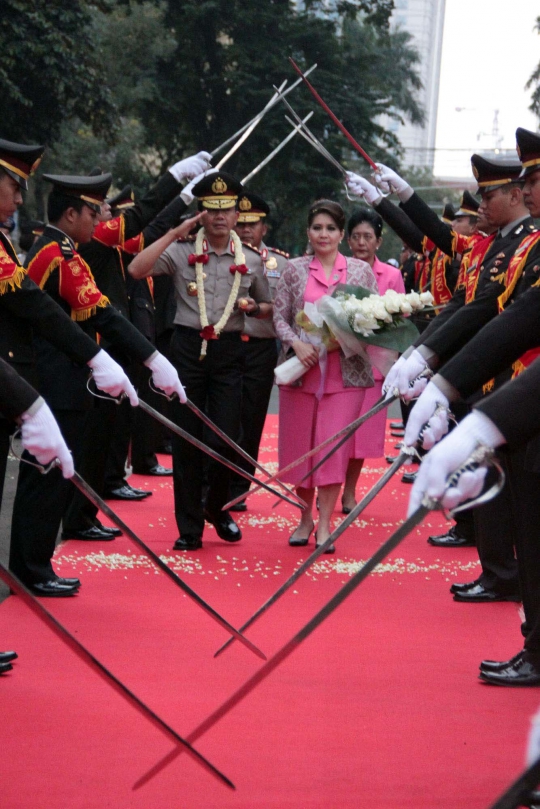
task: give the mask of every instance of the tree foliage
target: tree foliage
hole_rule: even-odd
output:
[[[540,62],[526,84],[526,88],[533,88],[532,99],[530,107],[531,111],[537,115],[540,119]],[[540,15],[536,21],[535,29],[540,35]]]
[[[374,158],[397,164],[401,153],[398,141],[380,125],[381,115],[420,123],[423,114],[416,101],[418,56],[405,32],[391,32],[388,23],[394,0],[308,0],[294,5],[290,0],[266,0],[262,3],[231,0],[77,0],[60,8],[59,0],[6,0],[9,19],[0,36],[10,44],[0,64],[0,76],[10,82],[9,97],[15,101],[18,113],[1,134],[20,140],[44,140],[52,144],[43,165],[45,171],[85,172],[96,166],[113,171],[116,186],[132,181],[138,191],[180,156],[202,149],[210,151],[239,128],[267,103],[275,85],[297,78],[287,59],[290,55],[303,67],[318,63],[311,80],[341,120]],[[318,196],[345,197],[340,174],[298,136],[249,185],[270,200],[276,242],[294,251],[303,248],[306,206]],[[276,106],[227,165],[227,169],[242,178],[290,132],[283,105]],[[315,111],[309,125],[344,166],[364,170],[365,166],[302,85],[288,97],[299,114]],[[13,61],[17,43],[27,48],[24,65],[38,58],[39,71],[15,69]],[[39,181],[36,200],[29,205],[41,210]]]

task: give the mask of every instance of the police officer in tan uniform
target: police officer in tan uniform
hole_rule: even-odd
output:
[[[213,170],[194,186],[193,193],[198,200],[200,222],[203,226],[195,239],[178,240],[175,228],[139,254],[130,265],[129,272],[137,278],[153,275],[171,275],[174,281],[176,301],[175,329],[171,344],[171,361],[184,375],[187,396],[235,441],[239,439],[243,358],[242,336],[245,316],[263,319],[271,316],[271,298],[260,254],[241,242],[234,230],[238,216],[237,203],[244,190],[235,178],[225,172]],[[174,546],[177,550],[201,549],[204,519],[213,524],[219,537],[228,541],[239,541],[241,531],[228,513],[221,510],[229,497],[230,474],[223,465],[211,461],[208,471],[208,493],[205,506],[201,502],[205,464],[204,455],[190,444],[175,436],[173,446],[175,513],[180,535]],[[187,408],[176,401],[173,405],[173,420],[197,438],[203,438],[222,454],[236,461],[238,456],[216,436],[203,431],[203,423]]]
[[[244,356],[244,366],[242,379],[241,446],[252,458],[257,459],[272,387],[278,352],[277,342],[272,319],[246,318],[242,336]],[[266,245],[263,240],[267,232],[266,218],[270,212],[268,204],[259,196],[251,192],[243,192],[238,203],[239,216],[235,229],[243,243],[249,244],[260,253],[271,294],[273,300],[279,279],[288,259],[288,254]],[[231,483],[231,496],[235,498],[249,490],[249,481],[233,473]],[[237,463],[253,475],[254,466],[241,459]],[[248,506],[242,501],[231,508],[232,511],[245,511]]]

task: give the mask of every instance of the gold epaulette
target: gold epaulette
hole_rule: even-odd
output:
[[[268,247],[267,249],[272,252],[282,256],[283,257],[289,260],[290,256],[291,255],[287,252],[277,248],[273,247]]]
[[[195,242],[196,238],[196,235],[192,235],[194,236],[180,237],[175,241],[178,243],[190,243]]]
[[[261,251],[259,249],[252,245],[246,242],[242,242],[242,247],[246,247],[254,252],[260,256],[261,255]]]

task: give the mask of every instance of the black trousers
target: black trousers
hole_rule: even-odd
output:
[[[238,441],[240,426],[241,386],[243,358],[243,348],[239,332],[223,333],[218,340],[209,341],[207,355],[203,360],[199,360],[202,340],[197,330],[177,326],[171,344],[171,359],[177,370],[190,400],[206,413],[233,440]],[[173,436],[173,455],[175,514],[180,536],[202,537],[204,526],[204,518],[202,502],[202,491],[205,468],[205,454],[178,436]],[[172,419],[182,428],[200,440],[207,440],[211,447],[232,461],[236,455],[215,433],[205,432],[203,422],[185,406],[176,401],[172,403]],[[218,514],[229,498],[230,471],[219,462],[211,461],[208,466],[208,492],[205,505],[211,513]]]
[[[37,468],[21,462],[13,511],[9,567],[26,585],[49,580],[54,576],[51,560],[55,547],[58,533],[68,502],[75,488],[71,482],[63,478],[60,469],[55,468],[46,475],[41,474]],[[64,411],[56,410],[54,414],[64,438],[73,455],[76,470],[80,468],[81,461],[82,437],[87,411]],[[25,451],[22,457],[35,462],[35,458]]]
[[[477,548],[482,570],[479,580],[483,586],[501,593],[512,594],[519,592],[518,565],[514,552],[515,516],[515,504],[510,486],[506,485],[501,493],[495,499],[484,505],[474,509],[473,515]],[[505,457],[501,454],[500,461],[508,477],[509,471]]]
[[[242,379],[241,427],[240,446],[253,458],[258,460],[258,453],[274,379],[274,372],[277,362],[277,343],[274,338],[256,339],[251,338],[248,342],[242,342],[244,359]],[[248,492],[251,482],[232,472],[231,479],[231,496],[235,497]],[[253,475],[255,471],[254,465],[239,457],[235,462],[241,467]]]
[[[518,451],[507,453],[508,483],[514,506],[513,515],[513,533],[518,563],[519,581],[525,616],[525,622],[521,628],[525,639],[524,645],[527,652],[540,664],[540,473],[536,467],[530,464],[531,456],[531,444]]]
[[[10,437],[14,429],[14,424],[0,417],[0,509],[2,503],[4,483],[10,446]]]

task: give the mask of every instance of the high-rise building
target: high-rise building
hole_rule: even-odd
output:
[[[382,124],[397,136],[404,149],[404,164],[411,167],[427,168],[432,169],[435,143],[444,20],[445,8],[445,0],[395,0],[395,6],[391,19],[391,28],[401,28],[412,35],[412,44],[417,50],[421,59],[418,70],[423,86],[418,92],[418,100],[425,113],[424,125],[419,126],[408,123],[402,124],[385,116]]]

